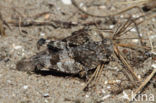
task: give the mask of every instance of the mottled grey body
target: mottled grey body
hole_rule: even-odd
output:
[[[67,37],[67,38],[60,41],[52,41],[48,43],[47,48],[47,49],[39,53],[34,56],[27,59],[22,60],[17,63],[17,69],[20,70],[25,71],[29,71],[42,70],[43,68],[49,70],[54,70],[60,72],[71,74],[79,74],[79,73],[84,71],[87,72],[88,70],[95,69],[99,64],[104,63],[109,61],[109,57],[110,57],[113,51],[112,43],[110,39],[104,39],[101,41],[94,41],[90,39],[89,35],[83,32],[84,33],[76,34],[72,35],[71,37]]]

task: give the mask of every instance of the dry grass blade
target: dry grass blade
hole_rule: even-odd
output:
[[[119,56],[119,58],[122,62],[127,68],[128,70],[132,75],[135,80],[140,81],[140,80],[137,76],[133,69],[128,63],[124,57],[121,53],[116,45],[114,45],[114,51],[117,56],[118,58]]]
[[[137,25],[137,26],[152,19],[152,18],[155,18],[156,16],[155,14],[153,14],[151,15],[152,12],[155,12],[152,10],[150,12],[146,13],[146,14],[142,15],[141,16],[133,20],[133,21],[135,21],[135,25]],[[129,32],[130,30],[133,29],[134,27],[131,27],[126,30],[123,32],[120,35],[126,34],[125,33]],[[146,19],[143,19],[144,18],[147,17]],[[141,19],[142,19],[142,20]]]
[[[121,47],[132,48],[133,49],[140,48],[148,50],[150,50],[150,47],[144,46],[140,46],[133,44],[122,44],[118,43],[120,44],[116,44]]]
[[[142,36],[140,34],[139,28],[138,27],[135,21],[135,20],[132,19],[131,21],[134,23],[138,36],[139,39],[142,46],[144,45]]]
[[[153,46],[153,42],[148,33],[147,37],[148,35],[150,45],[151,47],[151,53],[155,55],[156,55],[156,53]]]
[[[0,19],[0,35],[5,36],[6,35],[3,25],[3,23]]]
[[[117,30],[113,35],[113,39],[119,39],[116,37],[122,37],[120,36],[128,32],[130,30],[128,29],[127,31],[127,28],[133,24],[134,24],[138,34],[138,39],[139,39],[142,46],[143,46],[143,40],[141,36],[140,35],[139,29],[136,22],[137,19],[131,19],[131,17],[127,19],[129,20],[121,26],[120,26],[118,30],[117,28]]]
[[[112,39],[116,39],[116,38],[121,36],[123,33],[121,33],[125,31],[127,27],[129,27],[132,23],[130,19],[131,18],[129,18],[126,23],[125,23],[120,26],[118,26],[117,30],[114,32],[113,37]]]
[[[1,13],[0,14],[0,35],[5,36],[6,35],[3,25],[3,19]]]
[[[139,9],[138,5],[134,5],[122,10],[115,13],[103,15],[95,15],[87,12],[83,10],[79,7],[75,1],[76,0],[71,0],[73,5],[80,11],[85,14],[90,16],[95,17],[102,18],[109,17],[117,15],[119,15],[134,8],[138,9],[140,12],[140,7]]]
[[[152,78],[155,74],[156,73],[156,69],[154,67],[154,69],[150,75],[144,80],[144,83],[143,81],[139,87],[138,87],[134,93],[135,97],[136,97],[147,84]]]
[[[90,87],[88,86],[92,84],[93,86],[99,79],[102,72],[102,70],[104,66],[103,63],[102,65],[98,65],[95,71],[94,70],[94,74],[92,74],[91,78],[90,78],[86,84],[86,85],[83,90],[85,91]],[[93,82],[95,83],[90,83]]]
[[[95,77],[95,80],[97,83],[100,78],[101,73],[102,75],[102,71],[104,67],[104,64],[102,64],[98,72],[97,77],[96,79]]]

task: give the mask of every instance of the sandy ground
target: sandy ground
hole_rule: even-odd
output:
[[[116,61],[111,61],[110,64],[105,67],[102,73],[101,78],[97,84],[97,87],[92,89],[88,92],[83,92],[82,90],[86,83],[85,81],[80,79],[81,78],[66,76],[60,76],[48,75],[32,74],[24,72],[19,71],[15,70],[17,61],[18,61],[25,57],[30,57],[41,50],[37,50],[36,43],[40,38],[50,38],[53,40],[64,38],[70,35],[74,31],[78,30],[84,26],[79,26],[68,28],[61,28],[63,27],[55,28],[49,25],[39,26],[19,27],[9,24],[11,28],[11,30],[5,25],[6,36],[0,38],[0,103],[125,103],[126,92],[128,94],[132,92],[131,89],[127,89],[117,95],[111,94],[110,90],[114,88],[118,85],[113,85],[108,83],[109,80],[115,80],[116,84],[118,82],[125,81],[124,83],[130,84],[129,83],[125,75],[120,70],[117,65]],[[2,14],[4,20],[10,22],[13,20],[19,21],[23,21],[31,18],[40,13],[49,12],[48,14],[37,18],[38,21],[42,21],[55,20],[66,21],[76,23],[85,23],[88,21],[102,20],[106,22],[101,26],[111,28],[115,27],[111,23],[104,19],[90,17],[83,19],[84,14],[80,13],[72,4],[67,5],[60,0],[0,0],[0,11]],[[87,9],[87,11],[97,15],[106,14],[112,11],[117,11],[130,5],[122,5],[124,6],[115,5],[115,0],[113,0],[109,3],[104,3],[104,6],[99,7],[95,6],[88,7],[84,6],[88,4],[94,3],[94,1],[84,0],[77,0],[78,3],[84,10]],[[145,61],[137,63],[134,67],[136,72],[141,78],[145,78],[144,74],[150,75],[146,72],[153,70],[151,66],[155,64],[155,61],[149,57]],[[147,38],[147,32],[152,38],[155,38],[156,31],[155,18],[154,18],[144,24],[140,24],[139,28],[143,37]],[[155,78],[147,87],[143,93],[148,95],[148,99],[150,94],[155,95],[155,103],[156,101],[156,87],[154,83]],[[141,14],[138,10],[133,10],[131,11],[116,17],[116,19],[122,22],[123,17],[131,14],[135,17]],[[132,37],[136,37],[136,30],[134,29],[128,34]],[[135,44],[139,44],[137,39],[126,42],[131,42]],[[146,101],[142,101],[139,103],[150,103],[150,101],[148,100]],[[104,2],[101,0],[96,3],[101,4]],[[112,34],[109,34],[103,32],[103,34],[108,36]],[[91,33],[96,34],[95,30]],[[124,0],[117,0],[122,1]]]

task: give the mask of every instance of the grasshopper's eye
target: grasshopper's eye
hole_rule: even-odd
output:
[[[46,39],[42,38],[38,40],[37,44],[37,48],[40,49],[40,47],[46,43]]]
[[[151,8],[147,6],[143,6],[145,7],[142,7],[142,10],[145,12],[147,12],[151,10]]]

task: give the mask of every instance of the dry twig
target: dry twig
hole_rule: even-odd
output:
[[[101,74],[104,67],[104,64],[100,65],[99,64],[94,72],[94,74],[92,74],[91,78],[90,78],[86,84],[86,85],[83,90],[85,91],[88,90],[89,86],[89,85],[94,85],[96,82],[97,84],[97,82],[99,79]],[[91,82],[95,82],[93,83],[91,84]]]
[[[119,59],[123,62],[121,63],[125,64],[128,70],[132,75],[135,80],[140,81],[140,80],[137,76],[133,69],[126,60],[124,56],[123,58],[123,56],[116,45],[114,45],[114,51],[117,56],[118,58],[119,56]]]
[[[152,72],[144,81],[145,82],[142,82],[140,86],[135,90],[134,94],[135,96],[133,97],[136,97],[142,90],[148,83],[152,78],[155,74],[156,72],[156,68],[154,68]],[[129,97],[130,97],[130,96],[129,95]]]
[[[87,12],[81,9],[77,4],[75,0],[72,0],[72,3],[78,10],[87,15],[94,17],[102,18],[116,16],[114,15],[119,15],[134,8],[136,8],[140,10],[140,8],[136,5],[129,7],[118,12],[110,14],[104,15],[99,16],[101,15],[95,15]]]
[[[0,35],[5,36],[6,35],[3,25],[3,23],[0,19]]]
[[[0,35],[5,36],[6,35],[3,25],[3,19],[1,13],[0,14]]]

